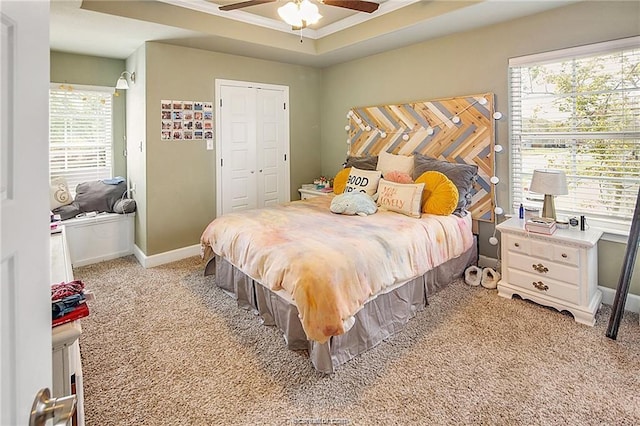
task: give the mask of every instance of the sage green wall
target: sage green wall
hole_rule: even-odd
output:
[[[640,35],[640,2],[590,1],[575,4],[532,16],[424,42],[403,48],[329,67],[323,70],[322,122],[322,175],[335,175],[345,158],[346,146],[346,115],[351,107],[374,105],[492,92],[496,94],[496,110],[503,112],[504,118],[497,122],[496,139],[506,150],[496,156],[496,173],[502,183],[497,186],[498,204],[510,211],[509,192],[508,90],[507,75],[509,58],[632,36]],[[611,288],[616,288],[620,269],[612,265],[623,256],[625,245],[601,241],[599,284]],[[499,257],[496,247],[489,245],[487,241],[493,232],[493,224],[482,223],[480,229],[480,254],[495,258]],[[635,273],[630,292],[640,295],[640,273]]]
[[[160,103],[162,99],[175,100],[214,101],[215,78],[289,86],[290,103],[290,163],[291,199],[298,199],[297,188],[303,183],[311,181],[320,174],[320,117],[321,71],[313,68],[181,47],[155,42],[147,42],[144,60],[147,72],[144,80],[146,111],[146,135],[144,139],[146,168],[146,195],[139,191],[137,196],[145,196],[147,213],[145,248],[140,247],[148,256],[198,244],[200,236],[207,225],[215,216],[216,209],[215,198],[215,150],[207,151],[205,141],[161,141]]]
[[[114,87],[118,78],[125,69],[125,61],[120,59],[114,59],[52,51],[50,51],[50,82],[72,84]],[[113,175],[127,177],[125,153],[125,91],[118,91],[113,99]]]

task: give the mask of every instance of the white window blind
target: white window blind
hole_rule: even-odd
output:
[[[50,177],[64,176],[74,196],[77,183],[103,179],[112,177],[112,145],[113,141],[112,118],[112,104],[113,88],[60,85],[53,85],[50,89],[50,160]]]
[[[514,205],[541,206],[542,194],[529,193],[528,189],[534,169],[550,168],[563,170],[568,178],[569,195],[556,197],[555,202],[558,218],[583,215],[610,231],[628,231],[633,213],[640,183],[640,36],[628,39],[509,60],[510,93],[511,193]]]

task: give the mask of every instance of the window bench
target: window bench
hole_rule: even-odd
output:
[[[65,220],[61,223],[65,228],[66,238],[68,243],[70,260],[73,266],[77,267],[125,256],[133,253],[134,239],[134,223],[135,213],[126,214],[110,213],[102,213],[92,217],[73,218]]]

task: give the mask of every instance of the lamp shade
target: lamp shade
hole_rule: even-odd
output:
[[[129,77],[132,83],[136,82],[135,81],[136,74],[135,72],[123,71],[117,81],[116,85],[116,89],[122,90],[126,90],[129,89],[129,84],[127,80],[126,75],[129,75]]]
[[[568,190],[566,176],[564,172],[560,170],[546,169],[535,169],[533,175],[529,189],[532,192],[548,195],[568,195]]]
[[[122,74],[117,80],[116,89],[122,90],[126,90],[130,88],[126,79]]]

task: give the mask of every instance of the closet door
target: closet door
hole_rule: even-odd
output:
[[[220,138],[221,156],[219,164],[221,172],[220,199],[222,203],[222,213],[258,207],[256,156],[256,116],[255,89],[247,87],[221,86],[221,93],[223,101]]]
[[[285,107],[284,94],[282,90],[256,89],[256,95],[257,113],[256,118],[257,130],[256,141],[258,178],[257,183],[257,201],[259,207],[270,206],[285,202],[287,191],[285,187],[286,154],[284,150],[284,117]]]
[[[288,87],[226,80],[216,80],[217,106],[216,123],[217,215],[239,210],[266,207],[290,201],[289,180],[289,140]]]

